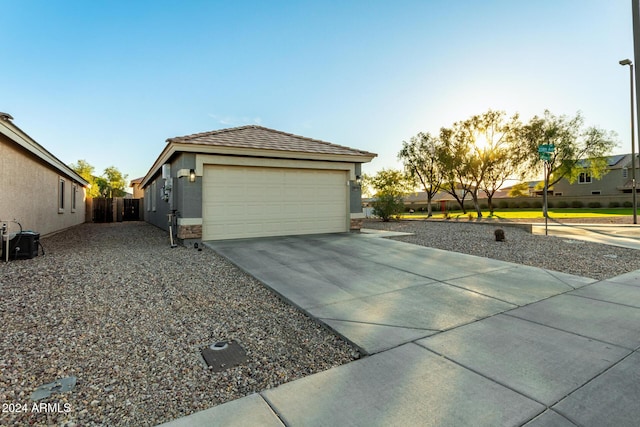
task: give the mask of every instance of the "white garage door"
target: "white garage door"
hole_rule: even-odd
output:
[[[287,235],[341,232],[347,231],[348,201],[347,171],[208,165],[204,168],[203,191],[203,240],[212,240]]]

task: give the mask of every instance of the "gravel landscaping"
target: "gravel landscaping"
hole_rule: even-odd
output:
[[[352,361],[360,356],[354,348],[278,297],[255,280],[209,249],[169,248],[167,233],[144,222],[109,224],[84,224],[41,240],[47,253],[30,260],[0,262],[0,321],[3,329],[0,344],[0,425],[131,425],[152,426]],[[367,219],[363,227],[414,233],[396,240],[544,268],[602,280],[640,268],[640,259],[636,250],[549,236],[533,235],[522,229],[495,223],[456,221],[401,221],[385,223]],[[219,341],[237,341],[246,352],[246,363],[216,372],[204,366],[199,349]],[[66,377],[77,377],[75,389],[34,402],[30,395],[40,386]],[[494,229],[505,229],[506,242],[495,242]]]
[[[414,220],[383,222],[379,220],[366,220],[362,227],[412,233],[414,235],[394,238],[398,240],[425,246],[532,266],[602,280],[628,272],[640,269],[640,255],[637,250],[553,236],[534,235],[525,230],[504,223],[486,222]],[[504,229],[507,239],[503,242],[495,242],[494,231],[498,228]]]
[[[0,347],[0,425],[155,425],[348,362],[360,356],[355,349],[276,296],[257,281],[208,249],[170,248],[166,232],[144,223],[84,224],[41,240],[47,253],[30,260],[0,262],[0,321],[2,328]],[[198,348],[217,342],[232,340],[244,347],[248,360],[243,365],[216,372],[204,367]],[[78,379],[72,392],[53,394],[35,404],[29,397],[40,386],[72,375]]]

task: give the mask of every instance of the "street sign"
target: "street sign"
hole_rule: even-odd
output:
[[[539,152],[540,158],[541,160],[546,161],[550,161],[551,159],[551,153],[549,152]]]
[[[538,152],[541,153],[552,153],[555,151],[555,147],[554,144],[543,144],[538,147]]]

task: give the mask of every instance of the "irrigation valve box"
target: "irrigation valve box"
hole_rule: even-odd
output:
[[[7,259],[7,244],[6,239],[9,238],[9,251],[8,258],[9,260],[20,259],[30,259],[36,257],[38,254],[38,247],[40,234],[32,231],[25,231],[17,233],[3,236],[2,247],[2,260]]]

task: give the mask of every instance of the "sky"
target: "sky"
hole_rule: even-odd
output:
[[[100,176],[106,167],[115,166],[130,179],[144,176],[165,146],[168,138],[230,127],[254,124],[379,154],[363,171],[371,175],[383,168],[401,168],[397,158],[401,145],[419,132],[438,133],[439,129],[491,109],[519,115],[524,122],[548,109],[554,114],[573,116],[581,110],[587,124],[617,132],[619,145],[613,153],[630,152],[630,94],[629,67],[621,67],[619,60],[633,57],[631,0],[402,0],[278,1],[50,0],[0,0],[0,111],[13,115],[14,123],[66,164],[86,159]]]

